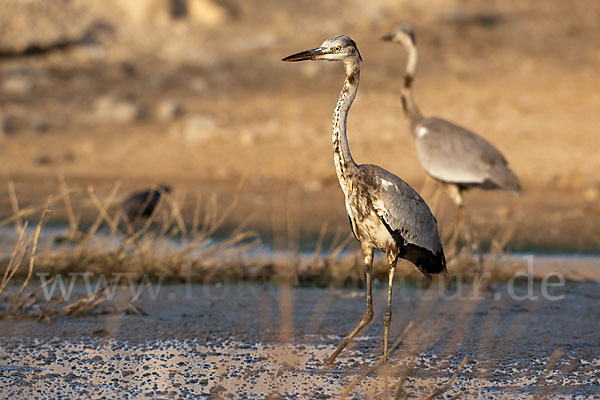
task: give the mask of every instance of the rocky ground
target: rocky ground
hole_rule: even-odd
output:
[[[515,300],[506,284],[479,292],[469,285],[456,291],[439,292],[434,285],[427,289],[397,284],[391,333],[394,342],[412,320],[414,324],[391,357],[387,368],[373,369],[366,377],[360,378],[381,356],[386,289],[378,286],[374,296],[375,313],[373,321],[331,368],[321,362],[359,319],[364,306],[363,290],[329,290],[250,285],[154,287],[136,303],[149,316],[107,315],[92,317],[62,317],[50,324],[27,321],[0,320],[0,395],[11,398],[52,397],[189,398],[193,397],[230,398],[335,398],[347,390],[351,398],[393,397],[403,376],[407,375],[403,388],[410,398],[420,398],[447,383],[464,357],[469,357],[444,397],[505,399],[538,396],[546,398],[588,398],[597,394],[600,364],[598,342],[597,284],[571,283],[544,293],[537,284],[526,300]],[[513,292],[520,298],[527,295],[527,286],[520,286]]]

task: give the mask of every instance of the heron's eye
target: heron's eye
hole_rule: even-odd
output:
[[[335,52],[339,52],[341,49],[341,47],[340,46],[337,46],[333,47],[333,49]]]

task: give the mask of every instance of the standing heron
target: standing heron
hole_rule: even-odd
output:
[[[413,98],[412,88],[417,64],[417,50],[414,32],[410,25],[399,25],[393,33],[385,35],[382,39],[402,44],[408,53],[401,92],[401,98],[404,111],[410,121],[410,126],[415,142],[419,161],[428,176],[445,184],[449,194],[457,208],[457,218],[455,238],[458,230],[458,217],[460,213],[464,214],[462,192],[467,189],[475,187],[483,189],[499,189],[519,195],[521,188],[518,178],[508,166],[507,161],[498,149],[478,135],[446,120],[435,117],[423,117]]]
[[[331,356],[326,359],[326,363],[332,363],[349,342],[372,320],[373,314],[371,285],[373,254],[375,249],[385,252],[389,264],[387,312],[384,321],[384,358],[387,359],[388,351],[389,328],[392,314],[391,307],[393,277],[398,257],[409,260],[424,274],[428,276],[446,271],[446,262],[437,226],[437,222],[426,203],[415,190],[395,175],[375,165],[365,164],[357,165],[351,155],[346,134],[347,115],[358,89],[361,57],[355,42],[347,36],[339,35],[328,39],[316,48],[291,55],[281,61],[321,60],[342,62],[345,68],[346,78],[333,114],[332,129],[333,155],[335,167],[340,185],[345,196],[345,203],[352,231],[357,240],[361,243],[366,271],[366,310],[361,320],[342,342]]]

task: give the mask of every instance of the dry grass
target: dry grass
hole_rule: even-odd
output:
[[[0,289],[0,318],[28,316],[48,320],[55,315],[68,315],[95,312],[125,312],[144,313],[132,305],[153,280],[172,279],[218,280],[223,273],[237,274],[236,264],[240,264],[240,255],[259,244],[258,235],[245,230],[245,225],[239,225],[229,236],[217,241],[212,236],[224,223],[235,206],[236,199],[223,210],[218,210],[216,195],[210,196],[204,205],[197,197],[191,226],[186,225],[182,216],[181,204],[186,198],[177,199],[164,193],[152,216],[134,226],[124,218],[121,206],[116,206],[119,188],[118,182],[103,201],[99,198],[91,186],[85,192],[97,211],[95,220],[84,230],[72,207],[71,195],[75,190],[69,188],[61,177],[58,195],[49,199],[43,208],[37,207],[21,210],[13,184],[9,183],[8,188],[14,216],[0,222],[0,226],[13,223],[18,236],[10,259],[5,262]],[[94,279],[95,289],[71,299],[69,294],[48,298],[47,288],[61,279],[60,286],[64,286],[64,279],[74,279],[85,274],[87,286]],[[43,233],[48,214],[56,207],[58,200],[62,200],[69,224],[66,230],[59,234]],[[120,278],[127,275],[127,283],[142,282],[143,287],[120,305],[115,302],[115,291],[126,291]],[[28,233],[29,222],[22,217],[36,215],[40,211],[39,221],[33,234]],[[38,251],[39,237],[53,238],[43,251]],[[35,287],[33,274],[41,274],[40,285]],[[17,290],[17,279],[23,279]]]
[[[364,282],[364,269],[360,253],[348,251],[348,246],[354,239],[347,233],[335,232],[328,248],[324,250],[326,239],[329,235],[327,224],[323,225],[312,256],[302,256],[298,250],[300,237],[295,224],[288,221],[288,244],[291,251],[279,259],[258,256],[254,251],[260,240],[258,235],[246,229],[248,221],[241,224],[225,237],[215,240],[214,235],[225,223],[236,206],[241,190],[241,183],[233,202],[220,208],[217,196],[213,194],[207,198],[180,193],[176,196],[164,192],[152,216],[133,225],[125,218],[119,200],[120,185],[116,184],[104,198],[99,197],[92,186],[78,192],[86,196],[97,212],[90,226],[84,227],[72,206],[71,195],[78,191],[68,187],[63,178],[59,178],[59,192],[42,206],[20,209],[14,186],[9,182],[8,189],[14,215],[0,222],[0,226],[13,223],[18,236],[11,258],[5,262],[0,290],[3,301],[2,316],[34,315],[43,319],[55,314],[72,314],[101,309],[111,312],[140,312],[130,300],[120,307],[112,305],[110,299],[111,285],[119,285],[119,279],[124,273],[133,283],[169,280],[201,283],[255,281],[326,287],[361,287]],[[514,223],[510,225],[493,240],[490,253],[484,258],[474,257],[467,247],[448,260],[449,278],[434,281],[447,288],[459,282],[477,282],[484,287],[492,282],[505,281],[515,272],[504,251],[514,232]],[[96,291],[71,302],[63,298],[56,298],[43,304],[41,294],[56,276],[64,277],[74,273],[89,274],[96,282]],[[49,213],[62,204],[69,226],[60,234],[45,233],[43,227]],[[397,279],[426,286],[432,285],[409,262],[400,261],[396,275]],[[387,263],[382,259],[374,264],[374,277],[382,282],[387,280]],[[24,217],[40,215],[34,234],[27,234],[30,223]],[[50,277],[34,289],[32,279],[38,272]],[[38,251],[38,241],[53,235],[53,242]],[[8,294],[6,288],[14,287],[16,279],[22,279],[22,284],[16,293]],[[184,216],[184,204],[193,203],[192,212]],[[131,301],[136,299],[142,294],[138,292]]]
[[[191,226],[186,224],[182,215],[182,205],[185,201],[185,193],[178,199],[164,192],[152,216],[133,225],[124,217],[121,206],[116,206],[120,186],[116,183],[104,201],[99,198],[92,187],[88,187],[86,193],[97,212],[96,219],[83,231],[70,205],[70,199],[66,185],[61,188],[69,223],[68,230],[54,239],[61,243],[40,257],[39,268],[48,273],[90,272],[96,274],[116,274],[123,273],[134,274],[135,279],[140,279],[144,276],[178,279],[194,276],[202,277],[210,270],[209,276],[218,272],[213,268],[222,263],[235,263],[237,256],[255,247],[259,242],[258,235],[245,230],[245,223],[239,226],[222,240],[214,240],[213,235],[224,223],[235,206],[236,199],[223,210],[218,210],[216,195],[210,196],[204,204],[196,197]]]
[[[50,321],[52,316],[63,315],[79,314],[95,310],[103,303],[108,302],[109,297],[107,296],[109,289],[97,290],[91,294],[79,296],[74,300],[57,297],[50,298],[42,296],[42,292],[52,283],[55,277],[46,280],[34,289],[32,280],[40,235],[49,210],[50,198],[42,213],[39,221],[33,234],[27,235],[28,222],[23,222],[20,218],[16,219],[16,228],[19,235],[10,259],[5,269],[0,286],[0,298],[2,306],[0,310],[0,318],[33,317],[41,320]],[[17,272],[25,263],[28,267],[25,278],[20,286],[15,286],[12,291],[7,290]],[[13,204],[18,216],[18,204],[14,196]],[[132,304],[128,304],[128,309],[134,309]],[[137,297],[131,300],[131,303],[138,299],[140,292]],[[13,188],[9,185],[9,190]]]

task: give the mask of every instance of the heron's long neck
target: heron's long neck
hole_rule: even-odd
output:
[[[411,43],[412,44],[405,44],[408,54],[403,80],[403,85],[401,91],[401,98],[404,111],[410,119],[412,129],[422,118],[423,118],[413,98],[412,86],[416,72],[417,58],[417,49],[415,45]]]
[[[356,171],[357,166],[351,155],[346,133],[347,119],[348,112],[357,93],[359,81],[360,69],[359,62],[357,59],[344,62],[346,73],[346,79],[333,114],[332,127],[332,136],[334,163],[338,177],[343,190],[346,191],[346,184],[349,175]]]

